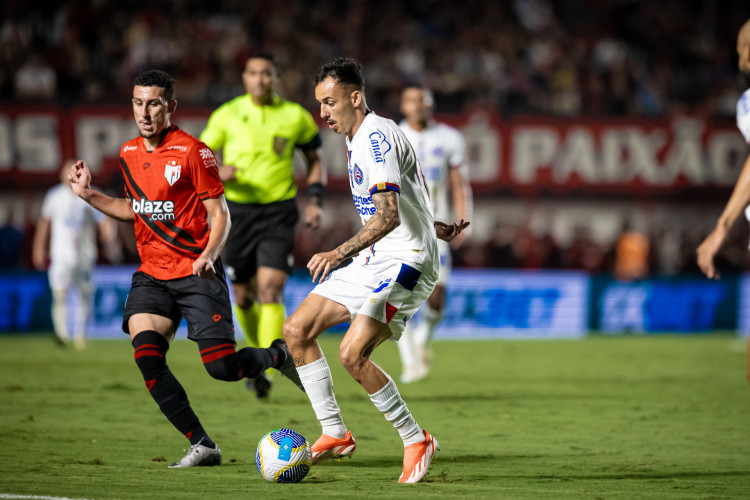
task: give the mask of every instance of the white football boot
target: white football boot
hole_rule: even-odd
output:
[[[222,458],[221,451],[216,444],[214,449],[204,445],[203,446],[202,441],[194,445],[191,445],[186,455],[181,460],[170,465],[169,468],[183,468],[201,466],[216,466],[221,465]]]

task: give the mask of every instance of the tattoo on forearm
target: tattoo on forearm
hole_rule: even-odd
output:
[[[358,233],[338,247],[337,252],[340,257],[344,259],[352,256],[383,238],[397,226],[399,222],[398,207],[398,194],[392,191],[382,193],[376,193],[372,196],[373,202],[376,208],[376,213],[372,215]]]
[[[306,364],[303,356],[298,356],[300,357],[293,358],[293,360],[295,364],[296,367],[304,366]]]

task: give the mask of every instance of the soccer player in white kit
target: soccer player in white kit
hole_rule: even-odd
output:
[[[703,273],[709,278],[717,279],[721,276],[714,264],[714,259],[725,242],[730,230],[737,219],[744,210],[750,221],[750,156],[748,156],[731,195],[714,229],[706,238],[697,249],[697,263]],[[739,70],[746,78],[750,85],[750,19],[743,24],[738,34],[737,42],[738,64]],[[737,125],[749,145],[750,143],[750,88],[741,95],[737,105]],[[749,344],[747,372],[747,378],[750,383],[750,346]]]
[[[80,299],[74,320],[74,346],[79,349],[85,346],[85,324],[89,314],[91,297],[93,292],[92,273],[97,257],[96,229],[97,225],[110,236],[114,232],[105,226],[109,223],[105,216],[90,206],[73,193],[67,175],[74,160],[68,160],[63,166],[60,172],[61,183],[53,187],[46,193],[42,206],[41,216],[37,224],[32,249],[32,260],[36,269],[45,270],[49,259],[48,279],[52,292],[52,319],[55,332],[60,342],[64,344],[71,340],[68,324],[67,303],[68,295],[73,286],[77,289]]]
[[[470,220],[472,213],[472,193],[468,178],[468,171],[464,162],[464,139],[459,131],[445,124],[435,122],[433,118],[433,98],[430,90],[417,86],[408,86],[402,92],[401,111],[405,118],[399,125],[415,151],[423,171],[435,218],[439,220],[451,220],[454,211],[456,219]],[[432,359],[431,344],[438,324],[442,318],[445,301],[445,289],[452,265],[450,243],[440,240],[438,244],[439,272],[437,284],[422,310],[419,322],[409,322],[398,345],[402,363],[401,382],[408,383],[423,379],[428,373]],[[454,247],[460,246],[468,234],[468,229],[452,242]]]
[[[354,236],[333,250],[313,255],[307,266],[317,285],[294,313],[284,322],[283,333],[303,385],[322,428],[322,436],[312,445],[313,462],[352,455],[357,444],[344,423],[334,393],[329,365],[316,339],[323,331],[342,322],[352,322],[339,348],[339,359],[347,371],[368,393],[372,402],[397,429],[404,443],[403,470],[398,482],[415,483],[423,478],[438,447],[437,440],[417,424],[400,395],[393,380],[369,358],[373,350],[386,340],[399,338],[407,321],[430,295],[438,277],[437,246],[436,236],[450,241],[469,225],[467,221],[449,225],[434,221],[423,179],[413,150],[395,123],[372,112],[365,103],[364,82],[360,65],[355,59],[338,58],[322,66],[316,76],[315,95],[321,106],[320,115],[334,132],[346,135],[350,186],[355,204],[364,225]],[[349,265],[338,267],[351,257]]]

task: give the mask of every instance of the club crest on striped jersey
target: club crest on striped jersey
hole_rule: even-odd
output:
[[[164,174],[166,179],[170,186],[174,185],[180,177],[181,169],[181,163],[175,160],[169,160],[166,165]]]
[[[364,179],[364,176],[362,171],[360,167],[355,163],[353,171],[353,176],[354,180],[357,185],[361,185]]]

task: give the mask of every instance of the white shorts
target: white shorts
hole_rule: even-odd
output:
[[[443,240],[438,239],[437,243],[439,259],[439,271],[437,284],[446,287],[450,273],[452,269],[452,260],[450,248],[450,244]]]
[[[66,291],[72,286],[78,289],[79,293],[86,295],[93,293],[92,268],[87,266],[70,266],[52,262],[48,271],[48,278],[51,290],[59,292]]]
[[[366,264],[361,260],[356,259],[346,267],[337,269],[322,283],[316,286],[311,292],[343,305],[350,311],[352,321],[357,314],[363,314],[388,325],[394,340],[399,340],[407,322],[418,310],[431,294],[436,282],[436,277],[425,275],[412,264],[396,259],[385,259],[381,262],[370,262]]]

